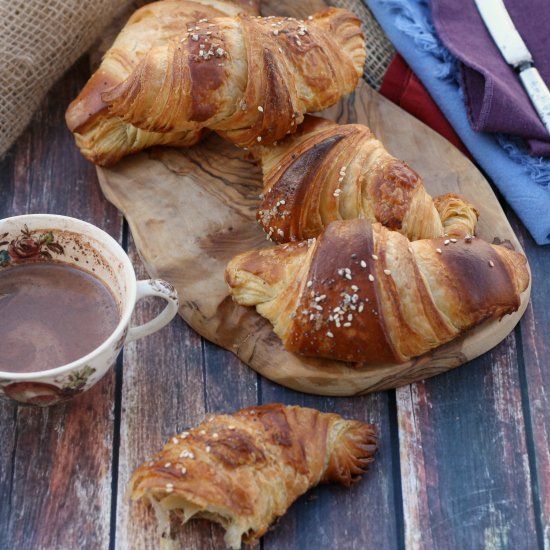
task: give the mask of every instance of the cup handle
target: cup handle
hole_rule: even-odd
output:
[[[130,327],[127,335],[126,342],[130,342],[151,334],[159,330],[169,323],[177,314],[179,302],[176,289],[169,283],[160,279],[145,280],[137,281],[136,296],[136,304],[141,298],[152,296],[161,298],[167,302],[166,306],[160,314],[153,319],[142,325],[135,327]]]

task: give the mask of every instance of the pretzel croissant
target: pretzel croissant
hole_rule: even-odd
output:
[[[163,0],[145,5],[132,15],[104,57],[99,68],[92,76],[78,96],[70,105],[66,113],[66,121],[69,128],[74,134],[77,145],[85,157],[92,162],[105,166],[115,163],[124,156],[154,145],[191,146],[200,139],[202,132],[197,128],[161,133],[140,129],[109,113],[107,104],[101,98],[102,93],[121,83],[128,77],[150,49],[182,36],[196,20],[226,15],[232,16],[242,12],[258,14],[259,0],[251,2],[244,0]]]
[[[111,113],[144,130],[156,132],[181,132],[203,128],[214,130],[233,143],[247,147],[271,143],[294,131],[302,121],[304,112],[321,110],[337,102],[340,97],[353,91],[361,74],[366,55],[359,19],[347,10],[330,8],[312,15],[305,22],[291,18],[239,16],[201,20],[179,40],[174,40],[150,49],[125,82],[102,94],[103,100],[109,104]]]
[[[283,245],[239,255],[232,260],[226,269],[226,279],[235,300],[242,305],[253,306],[273,324],[275,332],[289,351],[307,355],[347,361],[383,364],[404,362],[448,341],[487,318],[499,318],[518,309],[521,293],[528,287],[529,277],[525,256],[501,246],[489,244],[478,238],[421,240],[410,242],[400,234],[364,220],[333,221],[317,240]]]
[[[283,514],[298,497],[319,483],[337,482],[348,486],[360,478],[373,458],[377,445],[375,427],[364,422],[345,420],[337,414],[322,413],[313,409],[277,404],[271,404],[238,411],[232,415],[219,415],[211,417],[195,428],[173,438],[153,460],[139,467],[134,473],[130,482],[132,500],[143,499],[150,501],[161,514],[171,513],[184,523],[193,517],[203,517],[219,523],[226,529],[225,541],[232,549],[240,549],[242,538],[251,545],[260,538],[275,519]]]
[[[257,218],[272,241],[285,242],[316,237],[330,222],[341,219],[363,218],[380,223],[407,236],[411,240],[440,237],[445,233],[451,236],[473,234],[477,220],[477,210],[458,195],[448,194],[434,200],[426,191],[420,177],[405,163],[391,156],[366,125],[356,124],[339,125],[319,117],[308,116],[297,133],[285,139],[275,147],[262,147],[260,154],[264,178],[264,188]]]

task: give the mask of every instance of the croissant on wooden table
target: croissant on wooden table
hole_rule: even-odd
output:
[[[298,497],[317,484],[334,482],[349,486],[365,472],[377,448],[377,438],[374,426],[360,421],[346,420],[336,414],[324,413],[308,408],[272,404],[240,410],[231,415],[211,416],[195,428],[173,437],[159,454],[136,470],[129,482],[132,500],[144,499],[153,505],[165,534],[170,531],[170,520],[178,519],[183,523],[192,518],[205,518],[219,523],[226,529],[225,542],[233,549],[240,549],[242,539],[249,544],[256,542],[276,518],[282,515]]]
[[[528,286],[529,274],[525,256],[503,246],[493,245],[475,237],[426,239],[411,242],[398,232],[390,231],[379,223],[371,224],[364,219],[332,222],[318,238],[245,253],[233,258],[226,270],[226,279],[234,299],[241,305],[255,306],[258,312],[270,321],[287,350],[306,355],[346,361],[382,364],[404,362],[451,340],[470,328],[489,318],[497,319],[520,308],[520,295]]]
[[[478,217],[476,209],[464,199],[454,194],[443,195],[435,200],[426,192],[420,176],[405,163],[392,156],[366,125],[357,124],[340,125],[325,119],[308,115],[296,134],[289,136],[274,147],[263,147],[257,151],[262,165],[264,184],[257,219],[273,242],[287,242],[315,237],[331,222],[336,220],[361,218],[380,223],[407,236],[411,240],[440,237],[444,234],[451,236],[473,235]]]
[[[101,64],[75,100],[70,105],[66,113],[66,121],[83,155],[93,163],[105,166],[115,163],[124,156],[154,145],[191,146],[199,140],[203,132],[197,128],[161,133],[140,129],[109,113],[107,104],[101,99],[101,94],[127,79],[139,62],[151,48],[182,36],[196,20],[226,15],[232,16],[242,12],[253,15],[259,13],[259,0],[162,0],[145,5],[136,11],[130,18],[111,47],[104,56]]]
[[[303,119],[304,113],[321,110],[335,103],[344,95],[353,91],[361,75],[366,56],[364,40],[360,28],[360,20],[348,10],[329,8],[314,14],[303,21],[288,17],[255,17],[243,14],[233,17],[208,18],[196,21],[193,27],[179,38],[151,48],[124,82],[103,93],[101,97],[109,106],[110,113],[141,129],[153,132],[183,132],[206,128],[217,132],[226,139],[240,146],[249,147],[272,143],[293,132]]]

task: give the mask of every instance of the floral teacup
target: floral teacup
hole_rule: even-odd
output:
[[[125,343],[150,334],[160,329],[172,320],[178,309],[177,291],[170,284],[162,280],[150,280],[138,281],[128,256],[115,240],[102,230],[86,222],[69,217],[45,214],[19,216],[0,220],[0,270],[7,269],[14,265],[29,262],[61,262],[92,272],[109,288],[118,306],[120,320],[112,334],[95,350],[75,361],[49,370],[25,373],[0,371],[0,391],[10,398],[24,403],[45,406],[66,400],[89,389],[109,370]],[[137,300],[149,296],[157,296],[168,302],[163,311],[152,320],[138,327],[129,327],[130,318]]]

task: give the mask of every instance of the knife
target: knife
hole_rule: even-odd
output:
[[[523,86],[548,133],[550,134],[550,92],[536,67],[531,54],[516,28],[502,0],[474,0],[478,10],[490,34],[508,65],[512,66],[518,74]]]

